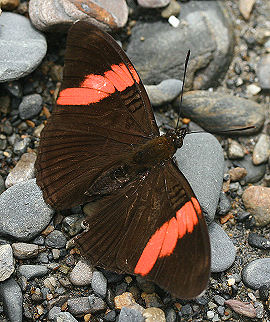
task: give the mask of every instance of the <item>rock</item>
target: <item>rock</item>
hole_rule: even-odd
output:
[[[89,266],[86,262],[82,261],[79,261],[76,265],[71,272],[70,276],[69,278],[72,284],[78,286],[83,286],[91,284],[92,279],[93,275],[93,270],[92,266]]]
[[[223,174],[224,164],[223,151],[217,139],[213,135],[206,133],[189,134],[185,137],[183,147],[178,150],[175,155],[179,168],[183,173],[189,182],[202,208],[208,222],[212,222],[214,218],[217,206],[219,201],[220,193],[223,181]]]
[[[171,17],[172,16],[178,16],[180,14],[180,10],[181,8],[179,3],[175,0],[171,0],[168,6],[162,10],[161,15],[163,18],[167,19]]]
[[[18,269],[18,273],[23,276],[28,280],[30,280],[36,277],[40,277],[44,276],[48,273],[48,269],[46,265],[20,265]]]
[[[245,19],[245,20],[249,20],[250,16],[252,10],[256,0],[240,0],[239,3],[239,9],[242,15]]]
[[[138,4],[143,7],[150,8],[158,8],[167,6],[170,2],[172,0],[138,0]]]
[[[214,221],[209,227],[209,233],[211,248],[211,272],[215,273],[218,272],[222,272],[229,268],[233,264],[236,255],[236,251],[235,247],[230,239],[223,229],[217,224]]]
[[[2,194],[5,190],[5,184],[4,180],[2,176],[0,176],[0,194]]]
[[[247,172],[247,170],[245,168],[235,167],[237,168],[233,168],[229,170],[230,179],[233,183],[235,181],[239,181],[242,180],[245,176],[246,178]]]
[[[0,295],[3,302],[4,308],[4,310],[10,322],[22,322],[22,312],[23,298],[21,289],[17,283],[14,279],[10,278],[10,279],[0,283]]]
[[[247,303],[237,300],[230,299],[225,301],[225,304],[229,306],[236,312],[239,314],[252,318],[256,318],[256,312],[255,308],[251,303]]]
[[[252,214],[255,221],[256,226],[261,227],[266,225],[270,223],[270,188],[266,187],[258,186],[249,186],[244,192],[242,196],[242,199],[245,206],[246,210]]]
[[[27,137],[17,142],[16,141],[13,147],[13,152],[18,155],[20,155],[26,152],[27,148],[31,141],[32,140],[28,137]]]
[[[134,299],[132,294],[128,292],[124,292],[124,293],[115,297],[114,300],[115,308],[118,309],[122,309],[123,307],[130,306],[136,304],[135,299]]]
[[[256,166],[253,164],[252,159],[250,155],[246,155],[244,159],[242,160],[233,161],[234,166],[244,168],[247,170],[247,175],[241,180],[245,183],[255,183],[261,180],[264,176],[266,170],[266,166],[267,165],[263,164]]]
[[[54,319],[55,322],[78,322],[78,320],[73,317],[69,312],[61,312],[57,314]]]
[[[131,307],[126,306],[128,307],[123,307],[120,312],[118,322],[144,322],[145,320],[141,312],[137,308],[137,306]]]
[[[48,320],[50,321],[54,321],[54,318],[57,317],[58,314],[61,313],[61,308],[57,306],[55,306],[49,310],[48,315]]]
[[[15,9],[19,6],[20,2],[20,0],[1,0],[1,9],[8,11],[11,11]]]
[[[258,64],[257,73],[257,74],[261,88],[265,90],[269,90],[270,88],[270,54],[269,54],[262,56]]]
[[[227,214],[231,208],[231,204],[229,199],[226,194],[222,191],[221,190],[219,202],[217,209],[217,213],[219,216],[223,216]]]
[[[251,96],[255,96],[256,95],[261,91],[261,87],[260,87],[255,84],[251,84],[246,87],[247,91],[247,94]]]
[[[14,257],[15,257],[19,259],[26,259],[35,257],[38,255],[38,251],[39,251],[38,245],[33,244],[21,243],[13,243],[12,246]]]
[[[152,308],[146,308],[143,314],[144,319],[145,317],[145,322],[166,322],[165,314],[160,308],[154,307],[150,307]]]
[[[181,3],[181,13],[178,17],[183,24],[180,28],[173,28],[166,22],[154,22],[150,23],[137,21],[136,25],[133,28],[127,50],[127,54],[135,66],[140,76],[145,84],[156,84],[166,79],[175,78],[182,80],[183,74],[184,64],[187,52],[190,48],[191,54],[186,83],[187,88],[207,88],[215,84],[222,74],[226,71],[232,57],[233,41],[233,30],[229,15],[221,2],[211,1],[190,1],[185,3]]]
[[[93,294],[91,294],[88,298],[90,305],[90,313],[95,313],[103,311],[105,311],[106,307],[106,303],[100,298],[96,296]]]
[[[266,238],[255,233],[250,232],[248,238],[248,243],[253,247],[265,250],[270,250],[270,240]]]
[[[241,144],[240,144],[236,141],[229,138],[228,141],[228,158],[233,160],[238,159],[239,159],[243,158],[245,154],[243,148]]]
[[[16,165],[9,173],[6,179],[5,184],[6,188],[8,188],[12,186],[17,183],[29,180],[34,178],[34,165],[36,158],[36,154],[34,153],[26,153],[22,155],[20,159]]]
[[[31,95],[24,96],[19,106],[19,114],[21,118],[21,119],[25,120],[26,119],[30,119],[40,113],[42,109],[42,103],[43,101],[41,95],[37,94],[29,94]]]
[[[253,134],[259,131],[263,125],[265,119],[263,107],[254,101],[218,92],[198,91],[189,91],[183,97],[183,102],[181,110],[181,115],[191,119],[206,130],[206,131],[218,133],[224,130],[231,130],[251,126],[257,127],[244,131],[234,132],[235,135],[242,135]],[[176,101],[176,108],[179,104],[179,98]]]
[[[5,82],[20,78],[25,76],[32,72],[39,65],[46,53],[47,48],[46,39],[41,33],[34,29],[29,20],[21,15],[4,11],[0,17],[1,30],[0,41],[1,52],[0,50],[0,59],[1,63],[0,68],[0,82]]]
[[[46,235],[45,241],[45,245],[50,248],[55,248],[59,249],[61,248],[65,248],[67,240],[65,236],[61,231],[57,230],[53,230],[47,237]]]
[[[182,86],[182,81],[175,79],[169,79],[162,81],[160,84],[156,85],[146,85],[145,87],[147,92],[150,99],[151,104],[154,106],[158,106],[165,105],[173,101],[180,94]]]
[[[68,299],[67,303],[68,307],[68,311],[73,315],[78,316],[90,313],[91,309],[90,307],[89,298],[87,297],[79,297],[77,298],[72,298]]]
[[[40,233],[49,223],[53,214],[53,210],[46,205],[43,199],[41,190],[39,188],[36,184],[35,179],[31,179],[26,182],[17,184],[4,191],[0,196],[0,234],[20,241],[27,241],[32,239]]]
[[[0,282],[2,282],[8,279],[13,273],[15,269],[13,255],[11,246],[8,244],[3,244],[5,245],[0,245]]]
[[[91,282],[91,286],[93,290],[96,294],[102,296],[100,297],[105,298],[107,291],[107,281],[103,274],[102,273],[98,271],[94,271],[93,274]]]
[[[269,136],[265,134],[261,134],[254,148],[253,153],[253,161],[254,165],[258,165],[267,162],[270,155],[270,138]]]
[[[86,1],[78,0],[63,0],[57,3],[53,0],[30,0],[29,5],[29,14],[31,21],[36,28],[43,31],[50,31],[54,30],[61,31],[67,30],[70,25],[78,20],[84,20],[94,24],[103,29],[107,30],[121,28],[126,24],[128,17],[128,8],[125,0],[112,1],[110,0],[84,0]]]
[[[63,219],[62,224],[62,226],[64,230],[68,235],[72,237],[76,235],[80,232],[82,231],[82,226],[81,226],[83,218],[82,214],[72,214],[74,215],[67,216]]]

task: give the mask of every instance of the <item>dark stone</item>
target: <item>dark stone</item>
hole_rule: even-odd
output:
[[[67,240],[65,236],[62,232],[58,230],[53,230],[45,239],[45,245],[51,248],[57,248],[57,249],[65,247],[66,245]]]
[[[124,307],[121,309],[118,322],[141,322],[145,321],[144,317],[143,316],[139,310],[137,310],[135,306],[131,308],[127,307]]]
[[[257,259],[251,262],[247,265],[246,265],[242,271],[242,279],[244,283],[246,286],[256,290],[260,288],[261,286],[266,285],[268,288],[270,285],[270,258],[264,258],[260,259]]]
[[[270,250],[270,240],[266,238],[255,233],[250,232],[248,238],[248,243],[253,247],[265,250]]]
[[[155,84],[159,83],[163,80],[171,78],[183,79],[183,69],[187,51],[191,49],[191,55],[186,83],[186,87],[200,89],[215,85],[217,81],[226,70],[232,58],[233,40],[233,31],[231,21],[229,15],[224,6],[221,2],[211,1],[190,1],[187,3],[182,3],[179,20],[188,22],[176,28],[172,28],[167,22],[159,22],[147,23],[138,21],[132,31],[127,51],[128,55],[146,84]]]
[[[223,216],[228,213],[231,208],[231,204],[229,199],[226,194],[222,191],[220,195],[219,203],[217,209],[217,213],[219,216]]]
[[[244,135],[257,133],[260,130],[264,123],[265,117],[265,112],[263,107],[254,101],[218,92],[200,91],[191,91],[184,94],[183,99],[183,103],[181,109],[181,115],[191,119],[207,131],[217,133],[226,130],[231,130],[246,127],[251,125],[257,127],[248,130],[233,132],[234,135]],[[175,104],[176,109],[180,103],[180,99],[177,99]]]

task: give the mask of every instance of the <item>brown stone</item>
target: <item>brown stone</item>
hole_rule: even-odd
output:
[[[239,181],[244,178],[247,174],[247,170],[245,168],[237,167],[235,168],[233,168],[229,170],[230,179],[232,182]]]

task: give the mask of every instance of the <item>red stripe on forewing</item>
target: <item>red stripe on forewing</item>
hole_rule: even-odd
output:
[[[140,257],[134,270],[134,274],[146,275],[149,273],[155,264],[158,258],[161,258],[166,256],[170,256],[173,252],[176,246],[178,239],[181,239],[185,234],[190,233],[194,230],[194,226],[198,224],[198,220],[197,215],[201,215],[201,209],[197,200],[192,197],[192,201],[186,202],[176,213],[176,217],[171,218],[171,219],[163,224],[161,228],[156,231],[152,236],[145,247]]]
[[[145,247],[135,268],[134,271],[135,274],[146,275],[153,267],[159,255],[165,236],[166,232],[167,232],[168,222],[166,222],[161,228],[156,231],[150,239]]]
[[[57,105],[87,105],[98,102],[107,97],[111,94],[115,92],[115,90],[122,91],[134,84],[134,79],[139,83],[139,79],[137,74],[133,67],[130,65],[132,69],[129,71],[125,64],[121,63],[118,65],[112,65],[110,70],[106,71],[103,76],[101,75],[91,74],[87,75],[83,81],[78,88],[66,88],[60,92],[57,101]]]

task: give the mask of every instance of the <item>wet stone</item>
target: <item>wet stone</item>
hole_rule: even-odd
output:
[[[173,28],[168,22],[156,22],[150,23],[137,21],[136,25],[133,27],[127,51],[128,56],[134,64],[140,76],[145,84],[156,84],[166,79],[172,78],[182,80],[183,78],[183,70],[186,53],[191,50],[191,55],[186,84],[188,88],[207,88],[215,83],[220,75],[226,71],[232,56],[232,49],[231,42],[233,38],[233,31],[230,19],[224,15],[224,8],[222,4],[215,1],[209,1],[206,10],[204,4],[200,1],[190,1],[188,2],[181,2],[181,12],[178,18],[182,21],[186,21],[184,33],[182,28]],[[140,41],[143,34],[144,41]]]
[[[64,248],[66,245],[67,240],[65,236],[62,232],[58,230],[53,230],[47,237],[46,235],[45,241],[45,245],[51,248]]]
[[[15,269],[13,255],[11,246],[8,244],[4,245],[0,245],[0,282],[4,282],[3,281],[8,279],[13,273]]]
[[[248,238],[248,243],[253,247],[265,250],[270,250],[270,240],[266,238],[255,233],[250,232]]]
[[[247,211],[250,212],[255,220],[256,226],[261,227],[266,225],[270,223],[270,188],[266,187],[258,186],[249,186],[244,192],[242,196],[243,202]]]
[[[30,94],[32,95],[24,96],[22,100],[22,101],[19,106],[19,112],[21,119],[25,120],[26,119],[30,119],[40,113],[42,108],[42,100],[43,102],[41,95],[37,94]]]
[[[224,230],[217,224],[214,221],[209,227],[209,233],[211,248],[211,272],[220,272],[224,271],[230,267],[234,262],[236,254],[236,250],[235,247]]]
[[[209,132],[213,132],[217,133],[226,127],[226,130],[234,129],[253,125],[256,127],[245,131],[245,135],[258,132],[264,123],[265,117],[263,107],[254,101],[218,92],[200,91],[191,91],[184,94],[181,115],[185,117],[190,118],[196,123]],[[240,131],[236,133],[242,135],[244,134]],[[176,105],[179,105],[179,100]]]

